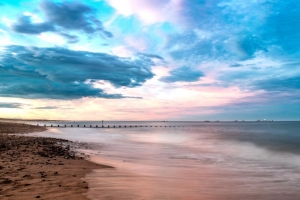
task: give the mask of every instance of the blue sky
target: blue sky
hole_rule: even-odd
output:
[[[252,0],[248,1],[234,0],[94,0],[76,1],[25,0],[21,1],[0,1],[0,117],[8,117],[89,120],[251,120],[263,119],[284,120],[300,120],[300,4],[295,0]]]

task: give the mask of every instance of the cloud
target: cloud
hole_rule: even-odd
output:
[[[254,82],[253,84],[256,89],[262,89],[268,91],[282,91],[284,92],[292,90],[294,92],[298,90],[300,90],[300,76],[297,76],[293,77],[283,77],[271,78],[267,78],[263,80],[259,80]]]
[[[179,7],[181,0],[121,0],[123,1],[115,0],[107,0],[108,3],[117,10],[119,14],[126,16],[135,15],[144,22],[149,24],[166,21],[174,16],[176,12]]]
[[[121,58],[103,53],[94,53],[82,51],[74,51],[62,48],[44,48],[17,46],[6,46],[3,54],[0,59],[0,95],[6,97],[40,98],[61,99],[76,99],[84,97],[119,98],[125,98],[120,94],[108,94],[100,88],[93,87],[93,82],[101,80],[110,82],[115,87],[134,87],[141,86],[146,80],[150,79],[155,75],[150,71],[150,66],[154,65],[151,59],[140,55],[132,58]]]
[[[243,65],[236,63],[232,64],[229,66],[233,68],[241,67],[243,66]]]
[[[22,108],[23,104],[19,103],[12,103],[0,102],[0,108]]]
[[[32,23],[30,16],[21,16],[16,23],[11,26],[12,30],[18,33],[31,34],[38,34],[49,31],[58,33],[73,43],[78,41],[78,37],[74,35],[69,34],[69,32],[74,31],[79,31],[84,33],[88,35],[99,35],[105,38],[109,38],[113,37],[113,34],[105,29],[101,21],[97,19],[95,10],[88,6],[75,1],[70,1],[56,2],[48,0],[44,0],[40,5],[40,9],[45,17],[45,21],[40,23]]]
[[[31,17],[27,16],[23,16],[18,19],[17,23],[12,26],[12,30],[19,33],[32,34],[39,34],[43,32],[54,31],[54,27],[49,23],[35,23],[35,24],[31,22]]]
[[[49,110],[53,109],[57,109],[60,107],[54,106],[46,106],[42,107],[35,107],[31,109],[46,109],[48,110],[51,109]]]
[[[188,67],[181,67],[170,71],[170,76],[165,76],[159,79],[160,81],[168,83],[179,82],[193,82],[198,81],[200,77],[204,76],[204,74],[200,71],[195,71]]]
[[[101,21],[97,19],[95,15],[95,11],[90,7],[86,5],[82,4],[78,2],[71,2],[65,1],[60,3],[56,3],[52,1],[44,0],[41,5],[42,10],[46,17],[48,21],[52,23],[61,28],[68,30],[80,30],[88,34],[98,33],[102,33],[106,37],[112,37],[112,33],[109,32],[104,29]]]
[[[227,51],[230,50],[226,43],[225,44],[226,39],[224,35],[218,34],[217,35],[211,34],[206,35],[200,31],[196,29],[192,31],[186,31],[179,33],[174,34],[170,34],[167,38],[166,43],[164,48],[172,58],[177,61],[192,62],[200,63],[204,61],[225,60],[233,57],[233,52]]]
[[[190,28],[188,28],[167,36],[166,48],[174,60],[188,60],[191,58],[198,62],[204,62],[210,60],[216,60],[230,62],[232,64],[237,61],[252,59],[262,53],[268,56],[279,56],[297,53],[298,55],[300,50],[298,43],[300,40],[300,14],[298,10],[300,6],[296,0],[288,1],[242,1],[238,2],[233,0],[229,1],[219,0],[204,0],[199,2],[191,1],[181,1],[181,9],[177,16]]]
[[[79,38],[77,36],[68,34],[66,33],[61,33],[63,32],[59,33],[59,34],[68,40],[68,43],[75,43],[79,41]]]
[[[160,60],[164,60],[161,56],[153,54],[141,53],[137,54],[140,55],[151,58],[155,58]]]
[[[214,80],[214,86],[221,87],[225,87],[236,86],[243,90],[250,91],[266,90],[267,91],[283,91],[292,92],[299,89],[300,59],[300,49],[299,45],[300,39],[300,5],[296,0],[288,1],[244,1],[204,0],[202,1],[182,1],[180,5],[182,9],[177,14],[181,22],[186,21],[186,26],[182,26],[178,31],[169,31],[165,36],[164,50],[176,64],[192,66],[198,64],[200,70],[204,72],[208,79]],[[164,77],[160,80],[170,82],[176,80],[171,77]]]

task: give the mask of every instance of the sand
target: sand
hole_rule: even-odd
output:
[[[77,153],[72,151],[69,145],[73,143],[69,141],[60,139],[37,137],[31,137],[17,133],[24,133],[37,132],[47,130],[43,127],[32,126],[15,123],[0,122],[0,199],[14,200],[35,199],[54,199],[58,200],[71,199],[83,200],[87,199],[86,194],[89,187],[88,183],[84,179],[85,175],[94,169],[107,168],[113,168],[109,166],[96,164],[86,160],[87,156],[83,154],[78,155]],[[15,133],[14,135],[8,133]]]

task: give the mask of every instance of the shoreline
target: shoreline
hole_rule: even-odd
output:
[[[67,140],[53,138],[37,137],[22,135],[20,134],[25,133],[39,132],[47,130],[46,128],[24,124],[0,121],[0,199],[15,200],[38,198],[39,199],[76,199],[87,200],[88,198],[86,194],[89,187],[85,179],[86,174],[90,173],[93,169],[110,168],[114,167],[94,163],[85,159],[88,158],[83,154],[78,155],[69,148],[73,143]]]

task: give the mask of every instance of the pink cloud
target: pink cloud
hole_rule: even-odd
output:
[[[173,21],[176,17],[181,8],[181,7],[183,0],[121,0],[123,1],[117,0],[108,0],[108,3],[117,10],[119,14],[126,16],[135,15],[139,17],[142,21],[148,24],[156,23],[158,22]]]

